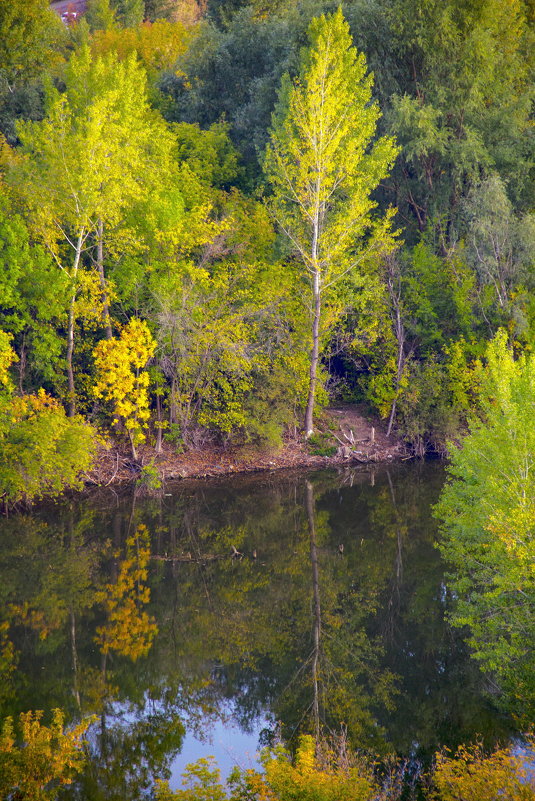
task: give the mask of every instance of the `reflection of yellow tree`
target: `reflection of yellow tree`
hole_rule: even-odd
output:
[[[140,525],[134,534],[127,538],[125,558],[121,561],[117,581],[113,584],[106,584],[104,588],[97,596],[97,600],[103,604],[107,617],[106,625],[97,628],[96,640],[103,654],[113,651],[128,657],[134,661],[148,653],[158,629],[153,617],[148,614],[144,607],[150,600],[150,590],[147,584],[147,568],[150,557],[149,534],[146,526]]]

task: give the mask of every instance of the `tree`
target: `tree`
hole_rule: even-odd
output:
[[[56,267],[52,259],[42,246],[32,244],[28,228],[4,195],[0,197],[0,294],[2,301],[0,312],[0,328],[14,336],[13,347],[18,356],[18,390],[22,393],[30,382],[34,386],[44,379],[54,387],[57,383],[57,374],[61,367],[60,361],[62,345],[61,334],[56,330],[66,307],[69,287],[67,279]]]
[[[534,797],[535,783],[528,759],[522,753],[518,753],[509,745],[503,748],[497,747],[491,754],[479,743],[471,747],[460,746],[452,756],[447,750],[436,754],[435,768],[431,777],[436,794],[432,793],[431,798],[443,801],[456,801],[461,798],[473,801],[499,801],[503,798],[513,801],[528,801]],[[530,736],[529,743],[533,742]]]
[[[121,23],[126,27],[133,27],[140,24],[143,21],[145,10],[144,0],[116,0],[113,4],[117,11],[118,17]]]
[[[60,403],[41,389],[35,394],[14,396],[8,371],[16,356],[10,345],[11,336],[0,330],[0,497],[5,505],[42,496],[58,494],[67,487],[81,487],[80,475],[91,466],[96,448],[95,430],[78,416],[68,420]]]
[[[507,346],[507,335],[502,330],[488,348],[487,378],[482,401],[485,419],[472,422],[470,433],[459,447],[452,450],[449,483],[445,486],[436,512],[443,522],[442,552],[453,568],[450,578],[450,586],[456,598],[453,620],[456,625],[468,625],[475,657],[483,668],[495,675],[506,693],[506,702],[514,707],[518,702],[520,712],[529,719],[535,703],[534,666],[532,644],[534,636],[535,587],[533,569],[535,558],[535,435],[532,416],[535,408],[535,359],[532,354],[515,361]]]
[[[114,412],[125,424],[131,444],[133,457],[137,459],[136,446],[144,441],[144,432],[149,416],[149,403],[148,396],[149,374],[144,369],[149,359],[154,353],[156,345],[145,320],[132,319],[125,327],[118,338],[112,338],[101,341],[94,351],[95,362],[98,372],[98,378],[95,388],[95,396],[111,400],[114,405]]]
[[[263,771],[237,768],[232,772],[228,785],[231,792],[227,794],[221,782],[220,771],[211,759],[199,759],[196,763],[188,765],[183,776],[183,788],[172,792],[167,782],[157,781],[155,789],[156,801],[240,801],[246,799],[271,799],[277,801],[288,799],[295,801],[367,801],[376,796],[377,788],[371,768],[362,760],[358,761],[352,754],[345,751],[343,742],[332,747],[324,742],[315,741],[311,735],[301,736],[294,759],[289,751],[281,745],[263,751],[261,757]]]
[[[0,791],[3,798],[30,798],[36,801],[52,801],[57,797],[58,785],[69,785],[83,769],[86,759],[83,747],[85,742],[83,737],[94,718],[88,718],[69,730],[64,729],[64,715],[60,709],[54,709],[51,725],[46,726],[41,723],[42,711],[22,713],[18,719],[23,742],[22,748],[17,745],[12,717],[4,721],[0,735]]]
[[[370,196],[393,163],[397,151],[392,137],[382,137],[371,146],[380,112],[371,98],[372,76],[366,74],[365,56],[352,47],[349,28],[339,9],[333,16],[314,18],[309,29],[310,46],[303,54],[299,76],[292,85],[287,77],[283,81],[264,164],[266,177],[272,188],[270,207],[293,251],[302,262],[310,285],[311,347],[308,397],[305,416],[305,431],[307,438],[312,432],[323,318],[322,307],[325,296],[343,277],[352,275],[358,265],[392,247],[391,210],[374,221],[372,211],[376,205]]]
[[[397,70],[401,80],[391,99],[388,126],[403,146],[402,155],[393,174],[393,186],[400,212],[407,221],[407,238],[430,225],[441,231],[442,245],[452,246],[459,232],[460,202],[467,191],[490,169],[494,169],[507,184],[515,202],[525,209],[533,207],[533,145],[530,133],[533,96],[533,46],[526,5],[518,0],[476,0],[466,3],[455,0],[430,0],[423,5],[417,0],[390,0],[384,13],[391,25],[391,47],[401,63]]]
[[[102,56],[114,51],[121,61],[135,53],[147,72],[150,86],[157,83],[163,70],[171,70],[176,65],[177,61],[187,50],[192,36],[182,24],[174,23],[164,20],[159,20],[151,24],[146,24],[133,28],[120,28],[110,27],[96,31],[91,38],[91,49],[94,55]]]
[[[110,6],[110,0],[88,0],[86,12],[84,18],[92,31],[103,30],[113,30],[116,26],[116,17],[114,9]]]
[[[60,49],[67,36],[65,28],[58,17],[51,9],[48,0],[13,0],[0,3],[0,131],[11,141],[15,141],[14,119],[23,116],[35,119],[42,115],[41,80],[44,74],[49,72],[61,59]]]
[[[162,119],[150,109],[147,97],[146,74],[133,55],[121,63],[115,54],[93,59],[88,48],[84,47],[71,60],[65,76],[66,92],[62,95],[54,91],[50,94],[46,118],[41,122],[20,124],[18,131],[23,145],[24,160],[11,170],[11,182],[23,196],[31,216],[32,225],[68,279],[71,287],[68,313],[66,354],[69,416],[75,412],[75,386],[73,360],[76,321],[85,314],[100,317],[109,339],[112,335],[109,307],[109,290],[104,263],[106,252],[132,249],[136,243],[135,231],[126,219],[133,207],[145,201],[170,172],[172,139]],[[83,266],[88,260],[89,270]]]

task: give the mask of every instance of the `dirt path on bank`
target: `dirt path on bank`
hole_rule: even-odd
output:
[[[93,471],[86,476],[87,484],[106,485],[138,479],[142,467],[153,463],[156,473],[163,479],[205,478],[240,473],[246,473],[294,468],[319,468],[343,464],[388,462],[408,456],[403,443],[394,436],[387,437],[382,423],[366,416],[359,406],[341,404],[330,408],[323,413],[313,445],[304,442],[298,432],[293,436],[288,436],[280,450],[268,450],[246,446],[238,448],[227,448],[210,446],[178,454],[171,444],[164,442],[162,454],[155,454],[154,448],[145,445],[139,449],[139,463],[134,462],[126,449],[113,444],[107,449],[102,449]]]

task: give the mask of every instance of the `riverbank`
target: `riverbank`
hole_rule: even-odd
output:
[[[84,477],[88,485],[108,485],[137,480],[143,472],[148,479],[161,480],[214,477],[218,476],[296,468],[316,468],[346,464],[388,463],[408,456],[404,443],[393,435],[387,437],[384,425],[380,421],[366,416],[359,407],[351,405],[339,405],[324,412],[317,434],[306,443],[298,431],[288,435],[280,449],[269,449],[250,446],[224,447],[210,444],[180,454],[172,443],[163,442],[161,454],[155,453],[155,448],[145,445],[139,449],[139,460],[135,462],[125,447],[111,443],[108,448],[102,448],[94,469]]]

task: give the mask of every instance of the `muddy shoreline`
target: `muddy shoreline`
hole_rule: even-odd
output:
[[[156,453],[154,448],[147,445],[140,448],[138,461],[134,461],[124,444],[110,442],[106,448],[101,448],[94,469],[83,477],[87,486],[109,486],[136,481],[147,483],[170,480],[214,478],[224,476],[294,469],[317,469],[352,465],[383,464],[410,458],[403,442],[394,436],[387,437],[381,422],[366,417],[354,406],[341,406],[329,410],[325,416],[320,434],[324,449],[333,452],[328,455],[313,452],[315,448],[298,436],[288,437],[280,449],[269,449],[247,446],[228,448],[212,445],[180,453],[170,443],[164,442],[161,453]]]

